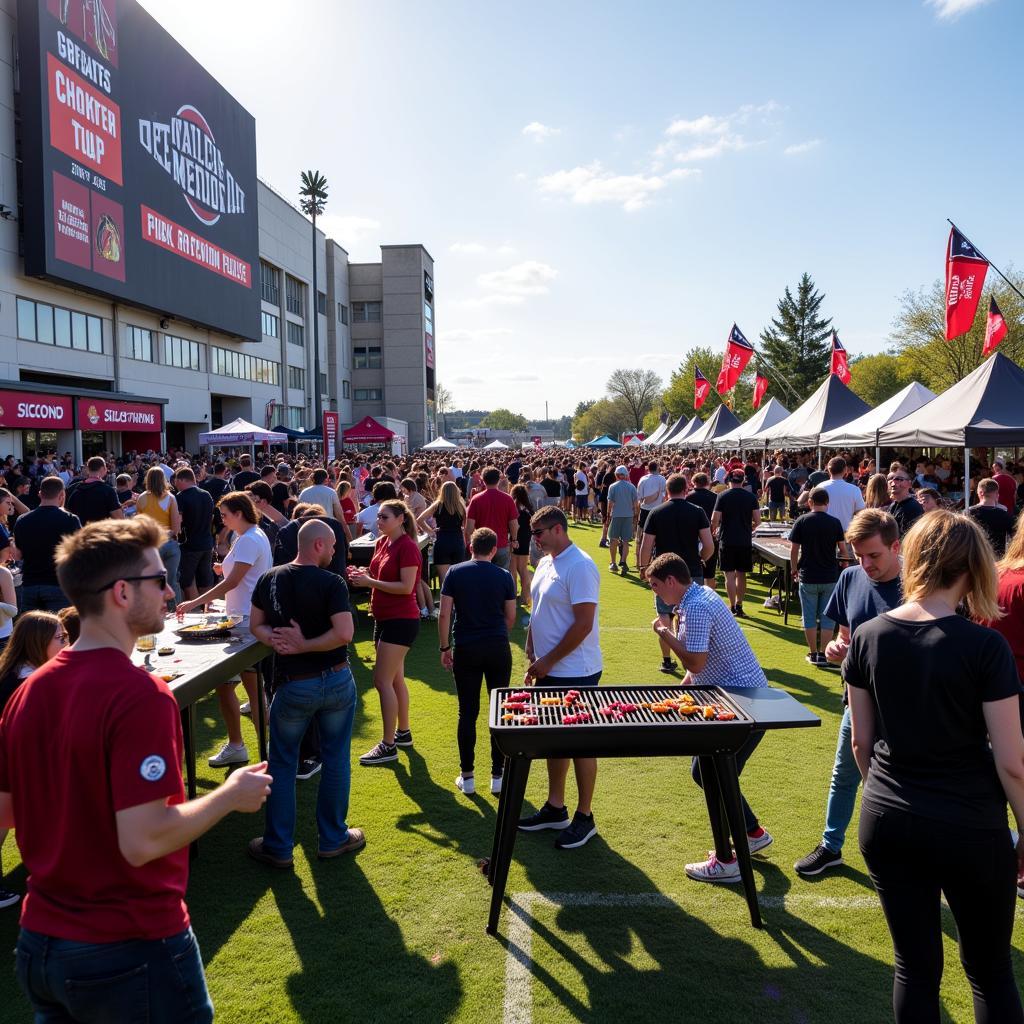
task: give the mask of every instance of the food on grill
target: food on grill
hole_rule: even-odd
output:
[[[503,708],[514,711],[523,711],[531,707],[530,704],[519,701],[512,701],[511,700],[503,702]]]
[[[526,702],[530,700],[531,696],[530,691],[517,691],[509,694],[505,700],[517,702]]]
[[[699,714],[702,710],[702,708],[695,704],[687,704],[685,705],[681,705],[678,709],[679,713],[687,716]]]
[[[525,725],[537,725],[539,721],[538,717],[534,715],[521,715],[513,717],[514,724]]]
[[[539,699],[541,705],[556,706],[561,706],[564,700],[560,697],[543,697]]]
[[[96,231],[95,240],[95,248],[98,255],[105,260],[114,263],[121,262],[121,241],[119,231],[113,219],[105,213],[100,218]]]
[[[562,716],[562,724],[567,725],[584,724],[592,721],[592,717],[588,711],[581,711],[577,713]]]
[[[564,704],[567,706],[571,706],[581,701],[581,695],[579,691],[571,688],[564,696]]]

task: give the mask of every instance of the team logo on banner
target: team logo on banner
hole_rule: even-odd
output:
[[[993,295],[990,299],[990,305],[987,318],[986,329],[983,350],[983,357],[990,354],[1006,336],[1008,329],[1005,319]]]
[[[704,403],[710,391],[710,382],[701,371],[700,369],[695,367],[694,398],[694,409],[699,410]]]
[[[946,301],[946,341],[951,340],[964,334],[970,329],[975,317],[989,263],[955,226],[950,232],[947,255],[945,289]]]
[[[734,388],[754,352],[753,346],[749,342],[734,322],[729,335],[719,375],[716,384],[716,389],[719,394],[723,395]]]
[[[832,336],[831,374],[835,375],[846,385],[850,384],[851,374],[848,364],[848,355],[838,336],[837,332],[833,329]]]
[[[758,409],[768,387],[769,379],[758,372],[755,380],[755,384],[753,393],[752,406],[754,409]]]

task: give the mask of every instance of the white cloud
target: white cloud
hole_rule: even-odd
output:
[[[740,151],[758,143],[749,143],[741,135],[722,135],[713,141],[698,144],[675,154],[676,162],[690,162],[706,160],[715,158],[728,151]]]
[[[818,148],[821,144],[821,139],[811,139],[803,142],[786,146],[783,152],[787,156],[799,156]]]
[[[486,297],[492,302],[505,302],[519,303],[529,296],[548,294],[550,284],[557,276],[558,272],[548,264],[530,259],[502,270],[480,274],[477,278],[477,284],[491,295]]]
[[[356,215],[325,214],[317,218],[318,227],[322,229],[327,237],[332,238],[342,244],[347,250],[356,245],[367,236],[381,228],[381,223],[373,218]]]
[[[750,141],[736,129],[749,125],[760,131],[774,125],[772,115],[782,109],[774,100],[761,104],[746,104],[729,114],[722,116],[705,114],[693,119],[676,118],[670,122],[664,132],[666,139],[659,144],[653,152],[654,170],[660,169],[661,161],[668,158],[687,163],[714,159],[728,152],[740,151],[761,144],[762,140]]]
[[[654,194],[664,189],[669,182],[697,175],[699,171],[691,169],[676,169],[664,175],[643,173],[627,175],[619,174],[604,169],[598,160],[587,166],[580,166],[541,177],[538,181],[539,189],[545,193],[566,196],[577,204],[614,203],[620,205],[628,212],[634,212],[649,204]]]
[[[456,242],[449,246],[449,252],[460,254],[480,254],[486,252],[486,247],[480,243],[474,242]]]
[[[454,379],[453,384],[458,385],[476,385],[483,384],[484,380],[483,378],[468,376],[461,376]]]
[[[527,383],[538,382],[542,379],[536,374],[518,373],[519,374],[506,375],[498,378],[509,382],[522,383]]]
[[[522,134],[538,143],[542,142],[546,139],[561,134],[561,130],[557,128],[535,121],[526,125],[522,130]]]
[[[665,134],[671,137],[680,135],[695,136],[714,134],[723,134],[729,130],[729,118],[716,118],[710,115],[704,115],[693,120],[677,119],[673,120],[665,130]]]
[[[933,8],[940,19],[953,20],[968,12],[991,2],[991,0],[926,0],[927,5]]]

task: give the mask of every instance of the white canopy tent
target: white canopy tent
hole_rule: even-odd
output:
[[[623,447],[637,447],[644,446],[645,441],[637,436],[633,436]]]
[[[687,416],[684,414],[671,424],[665,434],[663,434],[658,443],[664,445],[673,443],[676,436],[682,432],[688,425]]]
[[[455,449],[459,446],[440,436],[423,446],[423,450],[433,451],[444,450],[450,450]]]
[[[762,431],[779,423],[790,415],[790,411],[772,396],[755,414],[736,429],[714,440],[714,447],[720,449],[743,448],[747,440]]]
[[[689,435],[686,439],[687,444],[692,448],[699,449],[713,444],[716,438],[740,427],[740,423],[733,412],[725,404],[718,406],[706,422],[698,429]]]
[[[812,395],[784,420],[761,431],[747,440],[750,446],[763,447],[773,446],[790,448],[819,447],[822,433],[833,430],[868,412],[870,408],[834,374],[829,374]]]
[[[241,418],[239,418],[215,430],[199,434],[199,446],[254,446],[265,442],[272,443],[287,443],[289,439],[286,434],[259,427]]]
[[[505,444],[498,439],[496,439],[484,446],[483,450],[503,450],[508,448],[509,446]]]
[[[652,445],[660,443],[660,441],[668,432],[671,426],[667,421],[659,424],[655,431],[644,440],[644,445]]]

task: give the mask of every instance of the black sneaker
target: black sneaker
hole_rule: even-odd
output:
[[[607,539],[602,539],[599,543],[599,548],[609,548],[609,543]]]
[[[398,759],[397,748],[394,744],[388,745],[382,740],[373,748],[359,758],[359,763],[364,766],[375,766],[394,761]]]
[[[597,832],[595,821],[593,815],[585,816],[577,811],[574,815],[570,826],[562,832],[555,842],[556,849],[574,849],[585,845]]]
[[[743,609],[742,603],[738,603],[735,607],[734,613],[736,617],[745,617],[745,613]]]
[[[569,829],[570,823],[567,808],[563,807],[556,809],[546,802],[541,809],[534,814],[519,820],[518,827],[519,831],[536,831],[544,829]]]
[[[816,652],[810,652],[805,656],[805,660],[810,664],[816,666],[819,662],[820,653]]]
[[[670,659],[664,659],[659,670],[664,673],[669,674],[674,674],[676,667],[675,663]]]
[[[21,895],[17,893],[0,888],[0,909],[15,905],[20,901]]]
[[[319,759],[313,758],[308,758],[300,761],[296,775],[296,780],[307,780],[311,778],[320,771],[322,767],[322,763]]]
[[[797,873],[804,876],[814,876],[822,873],[827,870],[844,864],[841,852],[837,853],[832,852],[820,843],[812,852],[797,862],[794,867]]]
[[[395,737],[395,745],[399,747],[410,748],[413,746],[413,740],[411,730],[396,730]]]
[[[620,570],[622,573],[626,573],[630,570],[626,562],[620,562],[619,565]]]

